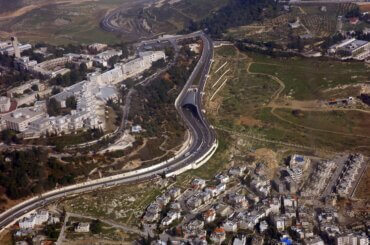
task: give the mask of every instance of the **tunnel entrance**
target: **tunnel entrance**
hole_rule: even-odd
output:
[[[194,117],[199,119],[200,118],[199,116],[198,109],[195,105],[191,104],[184,104],[182,107],[185,109],[189,110],[193,115]]]

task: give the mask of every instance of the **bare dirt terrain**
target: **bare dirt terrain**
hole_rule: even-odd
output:
[[[85,2],[89,2],[100,1],[98,0],[50,0],[52,1],[45,0],[47,1],[42,1],[22,7],[14,11],[8,12],[1,14],[0,15],[0,20],[10,20],[10,19],[24,15],[32,11],[32,10],[54,4],[67,4],[74,5],[79,4]]]
[[[52,44],[87,43],[97,42],[114,43],[120,42],[120,37],[114,34],[102,31],[100,27],[100,21],[104,16],[108,12],[119,7],[128,0],[117,1],[113,0],[53,0],[49,1],[43,0],[38,1],[29,1],[26,6],[20,7],[13,11],[4,12],[0,14],[0,38],[6,39],[15,34],[21,40],[25,40],[32,43],[45,42]]]

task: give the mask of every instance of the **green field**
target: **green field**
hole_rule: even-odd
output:
[[[236,135],[244,135],[254,141],[256,137],[263,143],[275,145],[273,149],[286,149],[288,144],[296,145],[297,149],[304,146],[306,150],[331,152],[354,151],[369,153],[370,133],[366,122],[370,121],[370,113],[345,109],[333,110],[329,108],[324,111],[307,110],[301,111],[299,115],[292,114],[293,109],[273,108],[269,106],[280,86],[272,77],[278,78],[284,83],[285,87],[280,96],[290,95],[292,99],[300,101],[330,98],[334,94],[322,90],[345,84],[352,84],[364,82],[370,77],[370,71],[361,63],[349,63],[316,59],[296,58],[273,58],[252,53],[238,53],[235,48],[229,46],[216,50],[214,64],[211,70],[211,77],[207,86],[207,101],[206,105],[209,117],[213,125],[220,129],[225,130]],[[230,78],[211,101],[210,99],[219,84],[213,86],[226,69],[232,69],[225,77]],[[227,65],[215,75],[215,71],[227,61]],[[247,66],[251,63],[250,72],[259,74],[248,74]],[[346,92],[359,92],[350,88]]]
[[[283,92],[286,95],[290,95],[295,99],[300,100],[323,99],[330,99],[330,94],[325,93],[322,91],[329,88],[333,88],[339,85],[354,84],[368,81],[370,77],[370,71],[363,62],[344,62],[329,60],[302,58],[272,58],[265,56],[249,53],[255,63],[252,64],[251,68],[251,72],[262,73],[275,76],[282,80],[286,86]]]

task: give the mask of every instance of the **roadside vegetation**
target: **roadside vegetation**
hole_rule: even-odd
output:
[[[64,162],[52,157],[50,157],[47,151],[37,148],[33,148],[33,149],[21,151],[10,151],[2,153],[0,159],[0,170],[1,168],[0,179],[1,198],[0,205],[2,211],[6,207],[13,202],[10,200],[15,200],[35,195],[54,188],[58,185],[67,185],[75,183],[75,178],[86,175],[94,168],[94,163],[85,162],[83,165]]]

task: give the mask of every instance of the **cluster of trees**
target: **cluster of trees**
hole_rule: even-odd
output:
[[[1,54],[0,52],[0,65],[7,67],[14,67],[14,57],[6,55],[7,54]]]
[[[361,40],[370,41],[370,33],[365,33],[362,31],[358,31],[354,32],[349,34],[349,35],[356,38],[357,39]]]
[[[20,139],[16,136],[16,132],[12,130],[7,129],[2,131],[1,130],[0,135],[1,141],[5,143],[5,144],[9,144],[13,143],[17,144],[21,143],[21,139]]]
[[[115,124],[117,126],[119,126],[121,122],[123,116],[122,114],[122,110],[119,103],[112,102],[114,101],[110,99],[107,102],[107,106],[111,107],[115,112],[116,113]]]
[[[86,64],[81,64],[79,68],[77,69],[72,65],[67,65],[67,67],[72,71],[62,76],[60,74],[54,78],[49,80],[49,84],[51,85],[55,85],[59,86],[66,87],[70,86],[85,79],[86,78],[86,74],[88,70],[86,66]]]
[[[20,72],[14,71],[14,59],[12,56],[4,55],[0,54],[0,65],[6,67],[11,68],[12,72],[5,73],[4,75],[0,76],[0,84],[5,87],[14,86],[16,86],[25,81],[29,80],[33,78],[33,76],[25,72]]]
[[[324,40],[325,41],[321,44],[321,48],[323,48],[325,50],[329,48],[331,46],[345,39],[345,36],[340,33],[337,33],[333,35]]]
[[[71,109],[74,110],[77,108],[77,101],[75,97],[73,96],[71,96],[67,98],[66,101],[66,107]]]
[[[203,29],[215,37],[221,37],[222,35],[228,28],[238,26],[245,25],[257,20],[261,20],[265,17],[269,17],[277,15],[278,10],[277,6],[279,1],[269,0],[231,0],[228,4],[220,9],[215,13],[204,19],[198,22],[191,21],[188,25],[185,31],[191,32],[196,30]]]
[[[98,220],[93,220],[91,224],[90,225],[90,231],[94,234],[98,234],[102,232],[102,227],[103,225],[101,221],[97,219]]]
[[[178,116],[173,104],[179,92],[185,84],[195,65],[196,61],[192,56],[186,56],[190,53],[183,50],[182,49],[180,57],[183,62],[177,62],[177,65],[171,67],[167,72],[166,76],[161,77],[154,80],[147,86],[141,86],[137,88],[138,96],[135,96],[132,100],[132,110],[130,110],[129,119],[133,121],[136,124],[142,125],[146,130],[146,134],[149,136],[160,136],[163,132],[165,128],[172,131],[178,131],[183,130],[182,125],[179,121]],[[193,62],[189,65],[189,61]]]
[[[43,230],[46,236],[54,240],[58,238],[60,232],[61,224],[61,223],[57,224],[49,224],[45,226]]]
[[[361,94],[359,97],[363,103],[364,103],[370,106],[370,95],[366,94]]]
[[[104,135],[104,131],[100,128],[91,128],[93,129],[89,129],[86,131],[77,131],[76,134],[62,134],[61,136],[53,135],[48,135],[47,142],[48,145],[52,145],[56,146],[55,150],[61,152],[66,146],[78,144],[98,139],[100,138]]]
[[[58,102],[55,98],[51,98],[46,101],[47,111],[47,112],[49,116],[53,116],[64,115],[70,113],[70,110],[75,110],[77,107],[77,101],[75,97],[73,96],[71,96],[66,99],[66,108],[61,108],[60,104]]]
[[[353,8],[345,14],[345,17],[348,18],[356,17],[360,17],[362,16],[361,13],[360,9],[358,7],[354,7],[356,8]]]
[[[43,55],[39,53],[36,53],[32,50],[34,49],[29,49],[31,50],[26,50],[22,52],[23,57],[24,56],[26,56],[30,57],[30,60],[35,60],[39,63],[43,62],[44,60],[45,62],[45,59]]]
[[[49,116],[57,116],[61,114],[62,110],[61,106],[59,104],[55,98],[50,98],[52,99],[47,100],[47,112]]]
[[[50,53],[52,54],[51,58],[60,57],[61,57],[65,54],[70,53],[82,53],[82,52],[84,48],[82,45],[75,45],[71,44],[60,46],[56,46],[49,44],[43,43],[39,43],[35,45],[35,48],[39,48],[46,47],[48,51],[48,53]]]
[[[20,151],[4,152],[0,157],[0,185],[10,199],[18,199],[33,194],[37,194],[41,192],[55,187],[56,183],[63,185],[73,183],[75,175],[73,169],[68,165],[64,165],[54,158],[49,158],[47,151],[37,148],[25,151]]]
[[[273,57],[291,57],[296,56],[296,54],[289,52],[279,51],[273,50],[273,47],[275,46],[270,46],[266,48],[268,49],[263,49],[255,47],[251,47],[247,45],[245,45],[245,41],[243,40],[241,41],[237,41],[236,43],[236,47],[241,51],[247,51],[259,53]],[[263,45],[265,46],[264,43]]]

